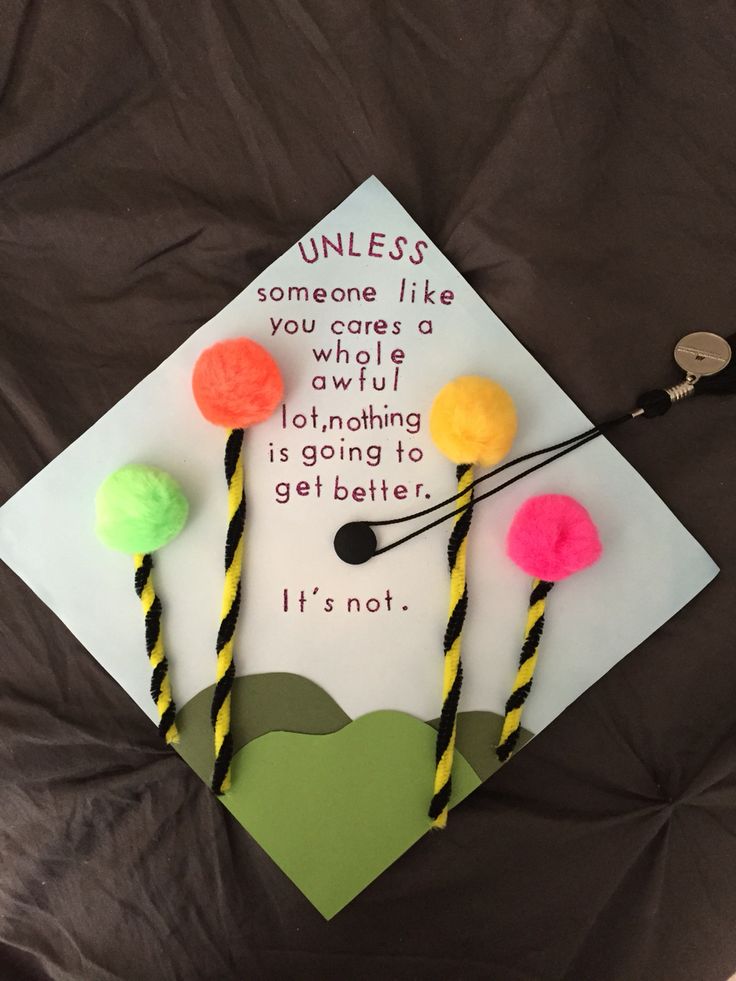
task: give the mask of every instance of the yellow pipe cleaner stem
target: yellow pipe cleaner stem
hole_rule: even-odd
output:
[[[466,559],[467,537],[472,517],[473,490],[468,489],[474,478],[473,465],[462,465],[457,467],[458,493],[466,492],[458,500],[458,508],[468,505],[463,512],[456,516],[448,545],[448,560],[450,572],[450,589],[448,622],[444,639],[443,703],[436,743],[436,766],[434,782],[434,794],[428,811],[434,828],[442,829],[446,826],[449,802],[452,788],[451,780],[456,734],[456,719],[462,680],[461,646],[463,626],[467,608]]]
[[[233,652],[234,639],[240,604],[246,506],[243,475],[243,429],[231,429],[228,435],[225,457],[225,473],[228,489],[228,530],[225,551],[225,575],[220,624],[217,640],[216,684],[211,707],[211,720],[214,732],[214,748],[215,760],[211,785],[213,793],[220,795],[230,789],[231,781],[232,739],[231,730],[231,695],[235,671]]]
[[[133,556],[135,571],[135,589],[141,603],[145,619],[146,647],[152,671],[150,690],[151,696],[157,708],[159,717],[159,732],[168,744],[178,742],[179,736],[175,722],[176,714],[176,707],[172,697],[167,659],[165,655],[161,625],[162,608],[153,584],[153,560],[150,554],[137,553]]]
[[[496,752],[500,761],[505,762],[512,754],[519,736],[523,707],[531,689],[537,661],[539,644],[543,633],[546,598],[553,585],[552,582],[536,579],[533,581],[521,655],[517,672],[511,694],[506,704],[504,721]]]

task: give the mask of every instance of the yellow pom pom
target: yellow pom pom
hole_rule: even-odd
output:
[[[516,433],[517,421],[513,400],[503,387],[489,379],[478,376],[461,376],[446,384],[436,396],[431,409],[429,423],[431,436],[438,449],[455,464],[478,464],[488,467],[498,462],[508,453]]]

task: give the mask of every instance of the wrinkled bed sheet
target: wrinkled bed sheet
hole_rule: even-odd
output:
[[[591,417],[600,419],[668,376],[672,343],[690,329],[734,330],[736,267],[736,14],[731,2],[488,0],[213,0],[2,1],[0,15],[0,500],[8,498],[369,174],[379,176],[522,341]],[[228,981],[232,979],[492,979],[496,981],[724,981],[736,968],[736,557],[734,404],[704,398],[658,421],[616,435],[614,442],[723,567],[715,583],[591,690],[459,810],[444,835],[426,837],[331,923],[326,923],[176,756],[159,747],[154,727],[34,595],[4,567],[0,571],[0,978],[15,981]]]

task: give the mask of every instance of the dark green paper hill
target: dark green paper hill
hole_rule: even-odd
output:
[[[318,734],[336,732],[351,723],[351,719],[331,696],[315,683],[297,674],[279,672],[239,677],[234,680],[232,699],[232,730],[235,754],[248,743],[269,732],[279,731]],[[214,685],[198,693],[180,710],[177,719],[181,740],[177,750],[203,780],[209,781],[213,763],[212,732],[210,722],[210,706]],[[458,713],[456,746],[481,780],[485,781],[500,766],[494,751],[504,718],[493,712],[471,711]],[[531,738],[532,733],[522,728],[519,741],[519,749]],[[436,730],[438,718],[428,722]]]

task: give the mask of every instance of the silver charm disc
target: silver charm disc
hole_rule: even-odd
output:
[[[681,339],[675,348],[674,357],[677,364],[686,374],[698,377],[704,377],[716,374],[727,367],[731,359],[731,349],[729,343],[723,338],[718,335],[708,332],[694,332]]]

